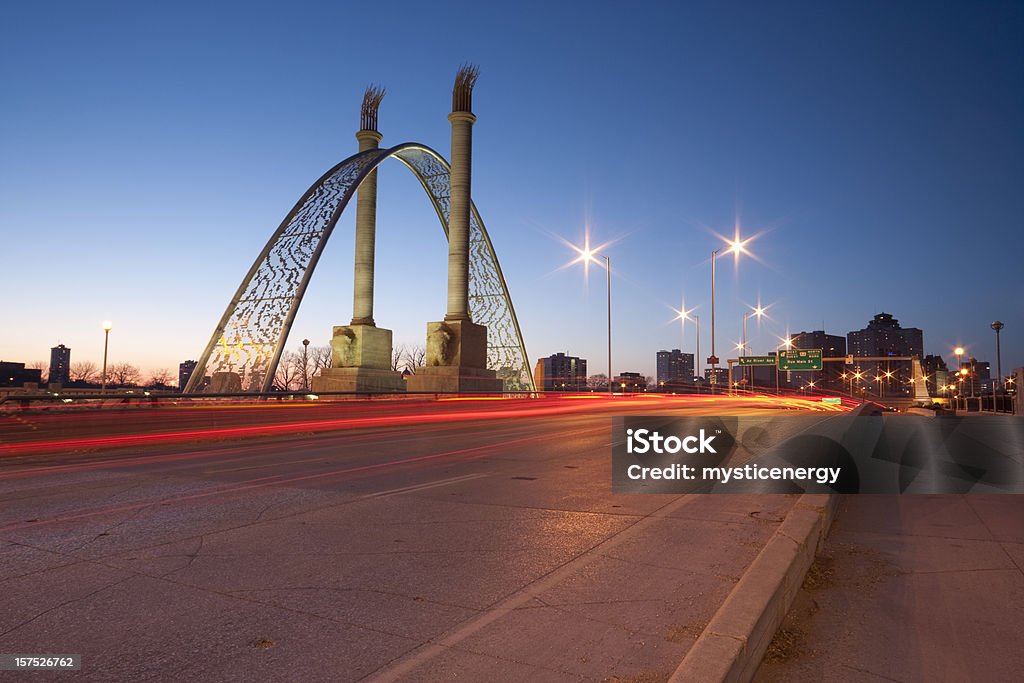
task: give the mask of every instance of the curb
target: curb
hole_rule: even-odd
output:
[[[769,644],[786,615],[831,524],[838,501],[837,494],[804,494],[796,503],[774,535],[754,560],[670,678],[669,683],[751,681]]]

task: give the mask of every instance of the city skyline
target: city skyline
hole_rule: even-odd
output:
[[[485,9],[467,26],[468,44],[411,61],[403,50],[338,70],[329,30],[309,25],[309,44],[295,54],[269,54],[262,48],[278,30],[296,29],[300,22],[261,7],[242,17],[214,8],[201,26],[165,10],[68,7],[54,18],[28,6],[10,10],[17,33],[0,48],[12,106],[0,136],[0,218],[13,281],[25,284],[25,297],[9,303],[0,359],[32,364],[61,342],[73,350],[72,360],[101,360],[103,320],[112,320],[111,359],[170,371],[200,354],[224,306],[257,252],[305,188],[328,167],[355,152],[359,94],[369,81],[389,88],[380,112],[385,146],[418,139],[448,155],[446,96],[456,66],[469,58],[483,67],[476,102],[474,198],[486,219],[524,332],[529,361],[568,349],[604,371],[604,278],[561,266],[574,255],[562,242],[611,242],[615,372],[654,374],[654,352],[663,347],[693,353],[693,327],[672,320],[681,300],[701,318],[701,361],[710,354],[710,253],[738,228],[756,258],[719,260],[716,347],[719,358],[733,357],[746,305],[766,304],[770,320],[748,323],[752,351],[772,350],[777,336],[815,329],[844,335],[884,311],[924,331],[924,352],[952,360],[954,346],[994,364],[993,320],[1003,320],[1003,374],[1024,363],[1024,324],[1016,268],[1000,261],[1020,251],[1022,228],[1012,192],[1021,182],[1023,61],[1014,39],[1023,25],[1021,8],[991,4],[941,10],[923,4],[902,6],[884,14],[851,8],[650,9],[650,31],[625,30],[631,37],[613,54],[595,50],[639,20],[602,5],[585,17],[571,8],[555,8],[548,27],[530,23],[528,10]],[[394,329],[396,344],[423,344],[426,323],[443,310],[445,250],[434,216],[396,164],[380,170],[378,323]],[[295,350],[304,337],[326,345],[332,327],[351,317],[352,215],[345,215],[327,249],[286,346]],[[381,37],[357,34],[345,37],[365,53],[382,44]],[[321,106],[306,106],[301,92],[326,85]],[[439,17],[411,11],[425,28],[445,23]],[[508,36],[483,35],[497,20],[508,23]],[[410,294],[412,275],[437,285]],[[526,55],[514,47],[527,36],[534,48]]]

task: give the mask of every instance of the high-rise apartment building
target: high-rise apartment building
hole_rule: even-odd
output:
[[[670,351],[662,350],[657,352],[656,361],[656,379],[659,390],[669,390],[692,385],[694,378],[694,354],[684,353],[677,348]]]
[[[534,367],[534,378],[537,389],[543,391],[561,391],[574,392],[587,391],[587,361],[581,358],[570,356],[564,353],[557,353],[551,356],[539,359]]]
[[[62,385],[67,385],[70,380],[70,363],[71,349],[60,343],[59,345],[51,348],[51,352],[49,368],[48,383],[58,383]]]

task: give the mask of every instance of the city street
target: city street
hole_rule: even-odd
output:
[[[764,414],[784,408],[816,409],[816,403],[791,400],[637,396],[493,402],[480,400],[131,409],[96,413],[6,413],[2,416],[4,457],[0,477],[3,607],[0,611],[0,651],[78,653],[87,680],[206,679],[432,680],[458,676],[468,680],[655,680],[667,678],[798,497],[794,496],[611,495],[610,488],[611,415],[630,414]],[[76,437],[61,421],[84,432]]]

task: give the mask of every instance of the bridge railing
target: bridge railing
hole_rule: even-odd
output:
[[[0,409],[15,408],[71,406],[88,407],[180,405],[212,403],[238,403],[304,401],[366,401],[437,400],[459,398],[476,399],[499,398],[535,398],[577,396],[583,394],[606,398],[610,393],[602,389],[578,392],[552,391],[456,392],[314,392],[307,390],[259,392],[236,392],[187,394],[159,390],[151,391],[141,389],[125,390],[53,392],[16,392],[0,393]],[[641,397],[649,393],[628,391],[611,393],[616,398]]]
[[[976,413],[1015,414],[1015,396],[1008,394],[990,394],[986,395],[960,397],[951,399],[957,413]]]

